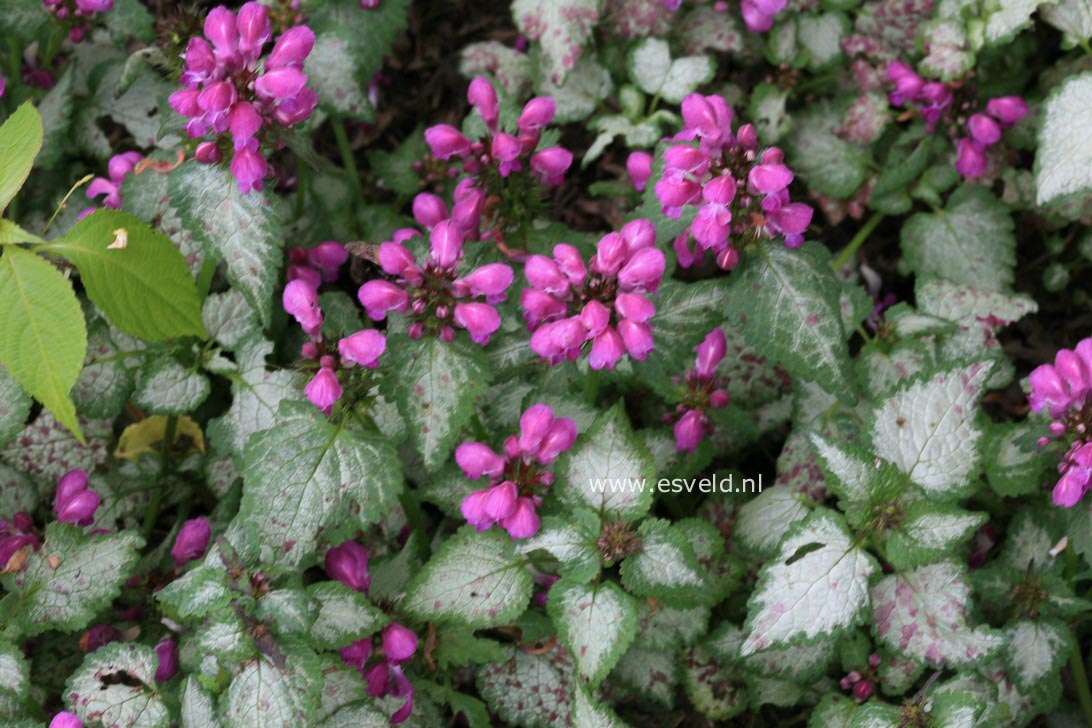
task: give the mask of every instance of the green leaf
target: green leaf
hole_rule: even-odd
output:
[[[348,116],[369,120],[374,117],[374,110],[368,98],[368,86],[383,64],[383,59],[389,52],[398,34],[406,25],[408,0],[390,0],[367,12],[361,12],[357,3],[321,3],[309,15],[308,24],[316,34],[315,46],[305,62],[305,71],[322,107],[340,116]]]
[[[592,687],[597,686],[611,670],[636,636],[637,626],[637,607],[634,599],[614,583],[605,581],[593,584],[581,584],[563,578],[550,589],[547,610],[557,628],[560,641],[573,654],[579,676]]]
[[[379,178],[381,184],[403,198],[408,199],[420,191],[421,181],[420,175],[413,167],[414,163],[424,158],[428,152],[428,147],[424,140],[423,127],[419,126],[404,139],[394,151],[389,152],[382,149],[370,149],[366,154],[370,168]]]
[[[83,315],[70,282],[54,267],[37,256],[18,247],[6,246],[0,256],[0,362],[21,385],[82,441],[70,392],[80,372],[86,351],[87,336]]]
[[[186,572],[155,593],[155,598],[163,612],[175,620],[186,623],[196,618],[200,619],[226,608],[239,594],[228,586],[227,574],[223,568],[202,564]]]
[[[144,540],[135,533],[125,531],[112,534],[87,535],[82,528],[54,521],[46,529],[44,542],[39,551],[29,554],[25,570],[3,577],[3,583],[8,592],[19,593],[23,602],[13,619],[12,626],[23,635],[32,636],[48,630],[70,632],[86,626],[93,617],[116,597],[135,564]]]
[[[676,687],[678,682],[678,670],[674,650],[665,652],[644,650],[635,642],[621,658],[611,674],[611,682],[616,681],[629,690],[647,699],[669,708],[673,707]]]
[[[29,416],[32,403],[31,399],[20,386],[3,367],[0,367],[0,445],[4,445],[22,431]]]
[[[260,332],[260,325],[256,313],[243,294],[232,289],[221,293],[214,293],[206,297],[202,309],[202,319],[209,336],[226,349],[232,352],[245,338]]]
[[[667,280],[661,285],[656,303],[657,312],[652,321],[655,345],[646,362],[641,365],[638,371],[647,372],[648,380],[659,379],[666,380],[672,376],[678,376],[694,366],[695,348],[715,326],[728,294],[729,286],[724,280],[707,280],[684,284],[677,281]]]
[[[384,440],[330,423],[318,410],[308,404],[282,405],[276,427],[255,434],[246,445],[241,466],[244,488],[238,518],[242,527],[257,535],[263,546],[262,561],[292,567],[310,563],[315,554],[319,537],[334,538],[330,531],[336,527],[352,531],[375,522],[395,505],[402,483],[400,464],[396,453]]]
[[[42,145],[44,131],[41,114],[28,102],[21,105],[0,127],[0,214],[4,211],[18,192],[29,175],[35,159]]]
[[[554,487],[563,502],[574,508],[589,507],[603,519],[616,518],[632,521],[640,519],[650,508],[653,496],[651,480],[656,476],[652,456],[634,434],[620,402],[599,417],[589,431],[580,435],[575,446],[559,458],[555,471],[558,479]]]
[[[979,663],[1005,645],[1003,634],[987,627],[975,627],[970,624],[971,590],[966,578],[966,568],[954,562],[942,562],[885,577],[871,589],[875,633],[879,641],[902,655],[932,666],[958,668]]]
[[[488,711],[485,704],[481,700],[456,690],[449,685],[441,685],[429,680],[415,681],[415,687],[422,690],[431,698],[437,702],[448,705],[454,715],[463,715],[470,728],[489,728],[491,723]]]
[[[116,345],[111,335],[109,326],[104,319],[98,319],[88,325],[87,356],[79,376],[71,392],[72,397],[81,416],[105,419],[112,422],[131,395],[134,385],[134,373],[127,365],[140,360],[131,358],[132,351],[124,351]],[[136,345],[135,339],[121,342],[129,346]]]
[[[966,285],[981,291],[1006,291],[1014,279],[1016,239],[1013,232],[1014,226],[1007,206],[983,186],[967,184],[957,189],[949,199],[945,210],[932,213],[916,213],[905,222],[901,231],[902,252],[912,269],[919,275],[931,274],[943,277],[954,283]]]
[[[12,221],[6,219],[0,218],[0,245],[6,245],[18,243],[46,243],[44,239],[25,230],[17,224]]]
[[[316,618],[310,630],[311,644],[320,649],[337,649],[373,634],[389,622],[389,618],[364,595],[338,582],[327,581],[314,584],[307,588],[307,595],[319,605]]]
[[[0,642],[0,716],[7,718],[14,718],[23,713],[24,701],[29,697],[30,687],[30,671],[29,664],[20,649],[16,646],[7,642]]]
[[[507,659],[483,666],[478,674],[477,684],[480,693],[495,714],[507,724],[536,728],[550,728],[567,721],[572,708],[574,668],[572,656],[565,650],[558,648],[544,654],[533,654],[518,648],[511,648]]]
[[[748,256],[733,273],[727,307],[730,318],[759,353],[780,362],[792,376],[815,382],[847,404],[856,404],[857,396],[839,305],[840,286],[829,266],[829,253],[821,246],[812,242],[791,251],[775,241],[762,247],[759,253]]]
[[[186,367],[172,359],[166,359],[154,363],[143,372],[141,379],[133,395],[133,402],[151,414],[185,414],[194,411],[207,397],[210,391],[210,383],[205,376]]]
[[[545,517],[538,532],[532,536],[518,542],[517,553],[528,554],[540,550],[548,553],[560,562],[559,575],[568,577],[571,581],[586,582],[596,577],[600,570],[600,558],[596,546],[601,526],[597,517],[585,510],[578,510],[575,514],[564,519],[551,516]]]
[[[819,70],[832,65],[842,58],[842,40],[849,32],[851,24],[844,13],[834,11],[817,15],[801,13],[797,20],[797,39],[808,55],[808,67],[813,70]]]
[[[431,335],[415,340],[398,336],[389,338],[387,350],[396,376],[385,378],[383,387],[389,390],[428,469],[433,472],[450,459],[457,440],[473,413],[475,400],[481,397],[491,377],[491,372],[479,350],[457,342],[447,343]]]
[[[294,647],[289,649],[282,646],[286,659],[281,665],[265,654],[244,664],[240,673],[233,678],[228,689],[220,698],[221,717],[226,728],[279,728],[296,725],[309,725],[320,706],[320,695],[323,682],[317,658],[308,648]]]
[[[702,715],[714,721],[726,721],[744,711],[748,706],[748,695],[747,688],[737,668],[723,663],[712,656],[707,649],[700,645],[684,651],[681,657],[683,686],[688,698],[696,710]]]
[[[79,222],[62,238],[43,248],[48,253],[62,255],[76,265],[89,297],[107,316],[113,324],[126,333],[151,341],[190,335],[205,337],[205,330],[201,318],[201,303],[184,259],[169,240],[132,215],[116,210],[100,209]]]
[[[114,642],[89,653],[81,666],[67,681],[63,693],[68,708],[87,724],[94,722],[108,728],[166,728],[171,722],[171,714],[160,693],[154,676],[158,665],[158,657],[151,647],[134,643]]]
[[[73,70],[70,66],[60,77],[41,100],[38,110],[43,120],[43,137],[41,150],[35,161],[35,167],[40,169],[52,167],[64,156],[71,135],[70,131],[73,118]]]
[[[1053,90],[1043,106],[1038,148],[1035,163],[1036,201],[1040,206],[1092,188],[1092,126],[1088,122],[1087,110],[1092,103],[1092,73],[1084,73],[1070,78]]]
[[[979,457],[977,443],[982,433],[975,425],[978,402],[992,368],[992,363],[979,362],[969,366],[949,370],[914,382],[880,404],[873,412],[872,441],[873,452],[879,457],[892,463],[930,496],[940,499],[953,500],[967,491]]]
[[[968,543],[976,530],[989,519],[986,513],[972,513],[951,505],[935,505],[923,503],[913,503],[908,509],[893,532],[889,536],[885,550],[886,559],[897,569],[907,569],[938,560],[950,554],[959,552],[963,544]]]
[[[206,254],[225,261],[229,283],[244,294],[264,325],[269,323],[274,290],[282,262],[281,248],[284,238],[280,220],[271,200],[262,192],[241,193],[231,173],[223,166],[185,163],[170,174],[168,190],[183,226],[204,246]]]
[[[649,37],[637,45],[631,52],[628,63],[629,72],[639,87],[648,94],[661,97],[666,103],[677,104],[688,94],[694,91],[698,86],[711,80],[715,71],[714,63],[708,56],[694,56],[672,59],[668,43],[658,38]]]
[[[407,612],[423,620],[462,622],[472,627],[487,627],[511,622],[525,610],[532,591],[532,579],[522,560],[508,556],[508,537],[495,530],[480,533],[465,525],[447,540],[440,549],[410,583],[403,606]]]
[[[671,526],[670,522],[662,519],[649,519],[642,523],[638,531],[641,537],[641,547],[639,552],[625,559],[620,568],[622,582],[628,592],[634,595],[652,597],[665,604],[679,608],[712,604],[717,601],[718,593],[706,580],[705,574],[684,534]]]
[[[847,199],[855,193],[869,174],[868,165],[870,161],[868,149],[848,142],[837,135],[836,130],[842,123],[843,115],[839,110],[829,105],[813,105],[812,110],[794,116],[794,133],[788,138],[789,164],[808,184],[810,188],[821,194],[839,199]]]
[[[529,39],[540,43],[542,55],[542,75],[555,84],[562,84],[582,54],[584,45],[591,37],[594,27],[600,19],[600,3],[596,0],[513,0],[511,10],[516,25]]]
[[[190,676],[185,679],[184,686],[181,691],[181,714],[182,728],[221,728],[221,723],[216,713],[214,697],[209,691],[204,688],[196,677]]]
[[[1021,691],[1032,692],[1043,686],[1044,682],[1057,680],[1059,672],[1069,655],[1073,644],[1073,635],[1065,622],[1055,619],[1034,620],[1022,619],[1004,630],[1009,641],[1002,656],[1008,675]]]
[[[788,643],[809,642],[838,633],[861,622],[868,603],[868,580],[877,570],[877,564],[867,552],[854,542],[840,515],[831,510],[817,510],[791,531],[781,544],[778,556],[763,567],[755,590],[749,601],[745,640],[740,650],[741,655],[746,656],[769,647]]]

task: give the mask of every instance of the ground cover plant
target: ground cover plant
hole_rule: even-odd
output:
[[[1087,0],[269,0],[241,3],[151,0],[6,0],[0,6],[0,716],[3,726],[144,728],[274,726],[924,726],[1092,726],[1092,286],[1092,4]]]

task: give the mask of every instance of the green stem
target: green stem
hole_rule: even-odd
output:
[[[1090,690],[1089,681],[1080,647],[1080,643],[1075,634],[1069,658],[1070,669],[1076,689],[1079,703],[1088,725],[1092,725],[1092,694]]]
[[[860,229],[850,242],[838,255],[831,264],[833,268],[838,271],[845,265],[857,250],[861,247],[885,216],[884,213],[876,212]]]
[[[164,494],[166,478],[170,465],[170,453],[173,445],[178,423],[178,415],[169,415],[167,420],[160,450],[161,462],[161,467],[158,479],[158,486],[152,493],[142,526],[142,534],[145,540],[148,540],[155,526]]]
[[[217,267],[217,263],[211,255],[206,254],[201,267],[197,281],[197,290],[202,300],[206,299],[209,293],[214,275]]]
[[[417,545],[418,555],[422,562],[427,562],[431,554],[429,536],[424,517],[419,504],[410,490],[406,489],[399,495],[399,500],[411,529],[416,533],[418,541]]]
[[[358,203],[363,200],[363,190],[356,163],[343,122],[332,118],[331,124],[345,170],[349,177],[357,198]]]

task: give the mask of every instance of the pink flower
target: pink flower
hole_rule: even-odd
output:
[[[447,160],[453,156],[464,157],[469,154],[471,147],[470,141],[458,130],[448,124],[441,124],[426,129],[424,133],[426,142],[430,148],[432,154],[436,159]]]
[[[316,340],[321,338],[321,329],[323,322],[322,310],[319,306],[317,291],[312,285],[301,279],[291,280],[286,286],[282,296],[282,304],[286,312],[290,314],[301,326],[311,339]]]
[[[325,556],[324,565],[325,571],[329,576],[356,591],[365,592],[370,586],[370,575],[368,569],[369,554],[365,548],[354,541],[346,541],[338,546],[328,550]]]
[[[120,188],[125,178],[144,157],[139,152],[127,152],[112,156],[108,164],[108,174],[107,178],[97,177],[92,180],[86,192],[87,199],[92,199],[103,194],[103,206],[110,209],[120,209],[122,204]]]
[[[499,114],[499,102],[493,85],[485,77],[475,77],[468,86],[467,99],[490,129],[495,131]]]
[[[987,113],[993,117],[1005,128],[1012,126],[1028,114],[1028,106],[1025,100],[1017,96],[1007,96],[991,99],[987,104]]]
[[[638,191],[643,191],[648,181],[652,175],[652,166],[653,160],[651,154],[641,151],[634,151],[627,157],[626,168],[634,188]]]
[[[343,394],[343,390],[331,365],[323,365],[307,385],[304,391],[310,402],[320,409],[323,413],[329,415],[332,410],[332,406],[338,401]]]
[[[63,711],[56,714],[50,722],[48,728],[83,728],[82,722],[76,714],[67,711]]]
[[[100,496],[95,492],[88,490],[88,477],[85,471],[77,469],[67,472],[58,482],[55,495],[54,510],[59,522],[84,526],[90,526],[94,519],[94,515],[100,503]]]
[[[382,640],[383,650],[388,662],[396,665],[405,662],[413,656],[417,649],[418,639],[415,633],[395,621],[382,630]]]
[[[531,168],[539,174],[542,182],[549,185],[559,185],[564,179],[564,175],[571,165],[573,160],[572,153],[561,147],[552,147],[536,153],[530,159]]]
[[[460,511],[469,524],[482,531],[499,524],[514,539],[529,537],[538,531],[540,520],[536,511],[544,491],[553,481],[553,473],[545,469],[563,452],[571,448],[577,436],[575,424],[566,418],[556,418],[549,407],[540,403],[529,408],[520,418],[520,434],[506,439],[503,458],[483,443],[465,442],[456,449],[455,459],[468,478],[475,480],[486,474],[489,478],[489,487],[469,493],[461,502]]]
[[[208,547],[211,535],[211,526],[208,520],[202,517],[198,517],[186,521],[181,527],[171,552],[176,568],[180,568],[186,564],[202,556]]]
[[[534,97],[525,104],[517,123],[518,128],[522,134],[534,134],[539,132],[547,126],[554,117],[556,110],[556,104],[551,97]]]
[[[169,104],[179,113],[189,118],[186,128],[190,137],[199,138],[210,134],[231,136],[234,153],[229,167],[242,192],[262,189],[268,166],[259,138],[263,129],[272,125],[291,126],[311,116],[317,102],[316,92],[306,87],[307,77],[302,71],[303,62],[314,46],[314,33],[304,26],[293,27],[281,34],[263,65],[260,60],[264,49],[272,38],[271,24],[265,7],[258,2],[247,2],[235,13],[223,6],[210,10],[204,25],[204,38],[192,38],[187,45],[181,82],[186,88],[171,95]],[[201,143],[196,156],[201,163],[220,162],[220,145]]]
[[[717,369],[726,354],[727,344],[723,332],[718,328],[711,331],[695,348],[696,354],[695,367],[685,374],[686,393],[673,414],[664,415],[667,421],[675,420],[674,431],[677,451],[693,452],[705,435],[713,430],[709,416],[710,411],[725,407],[729,400],[727,392],[723,389],[717,375]]]
[[[168,638],[158,642],[154,649],[158,659],[156,671],[154,676],[157,681],[168,681],[178,673],[178,653],[177,646],[174,640]]]
[[[781,11],[786,4],[787,0],[741,0],[741,12],[748,29],[754,32],[766,32],[772,27],[773,17]]]
[[[981,147],[970,139],[964,138],[958,141],[956,145],[957,157],[955,168],[962,176],[970,178],[982,176],[987,170],[988,164],[986,156]]]
[[[376,368],[380,357],[386,349],[386,338],[381,332],[371,329],[364,329],[338,341],[338,351],[344,363],[357,365],[367,368]]]

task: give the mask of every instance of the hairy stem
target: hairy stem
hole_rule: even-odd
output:
[[[837,271],[841,269],[868,238],[885,216],[882,212],[876,212],[860,229],[850,242],[838,255],[832,263],[832,267]]]

